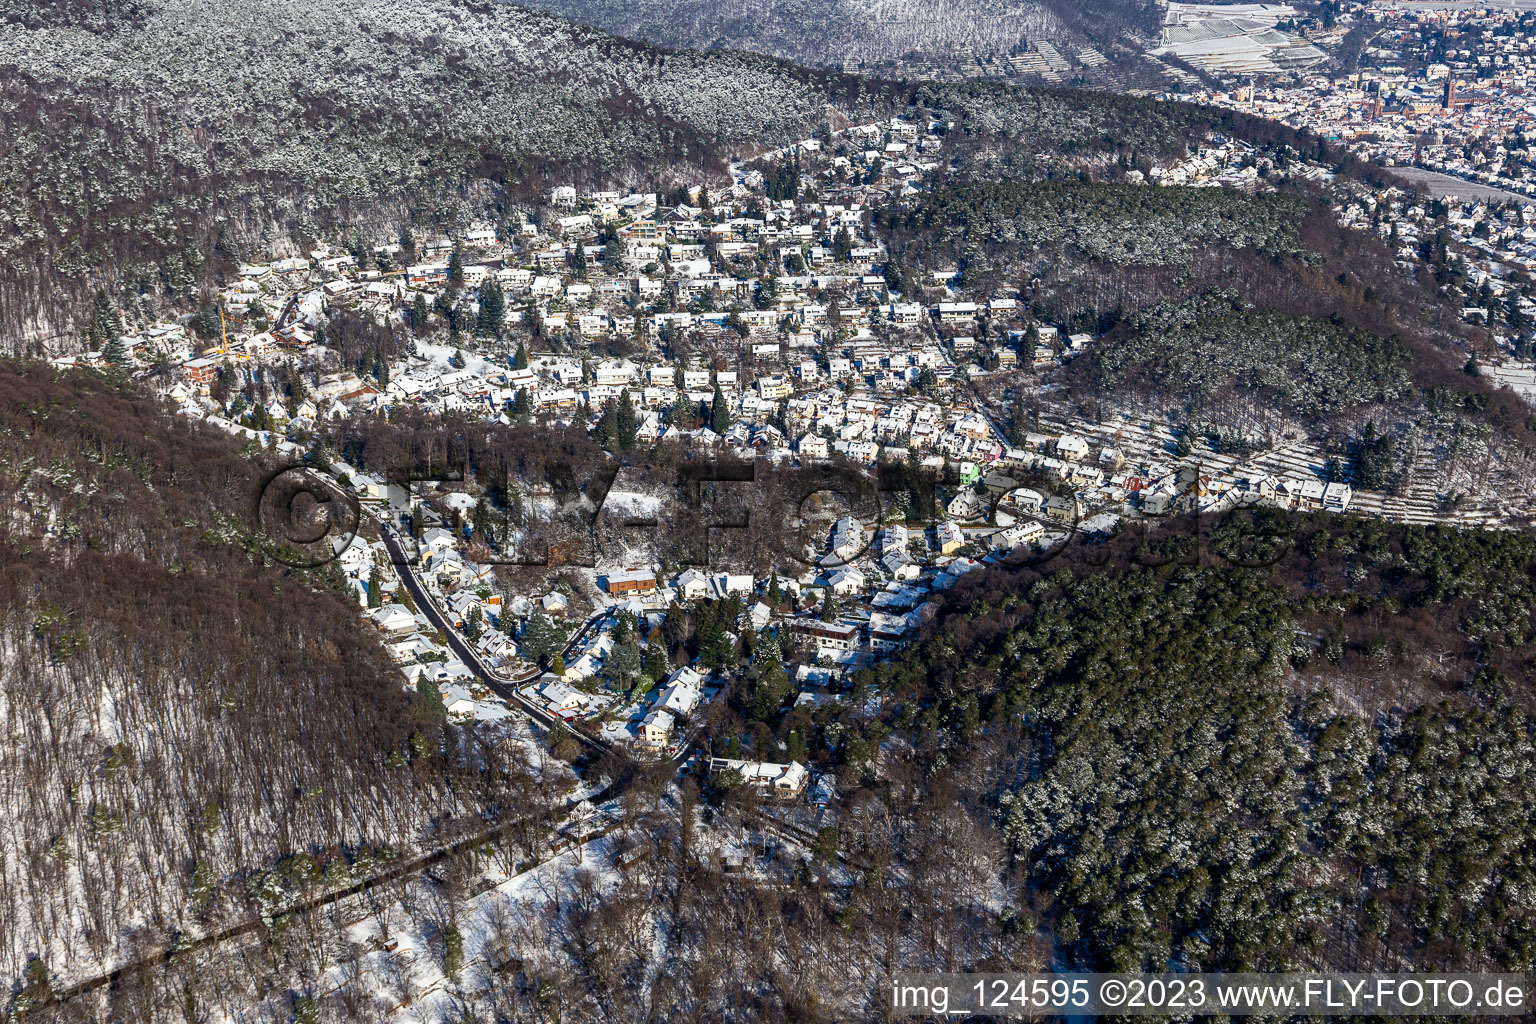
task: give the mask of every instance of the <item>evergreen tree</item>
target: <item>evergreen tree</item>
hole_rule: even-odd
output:
[[[211,305],[204,305],[193,315],[190,324],[194,334],[202,341],[210,341],[221,336],[222,329],[221,321],[217,309]]]
[[[525,344],[520,340],[512,364],[514,370],[523,370],[528,368],[529,362],[528,352]]]
[[[472,513],[471,522],[475,536],[488,544],[493,543],[494,539],[492,535],[491,527],[492,511],[488,503],[483,498],[477,501]]]
[[[737,657],[735,647],[720,624],[712,621],[700,632],[699,661],[706,667],[712,670],[723,669],[736,663]]]
[[[719,384],[716,383],[710,410],[710,420],[711,428],[715,433],[723,435],[729,430],[732,424],[731,416]]]
[[[464,284],[464,270],[461,244],[456,243],[450,256],[447,272],[448,282],[451,288],[458,288]]]
[[[670,673],[670,664],[664,646],[660,643],[653,640],[647,643],[643,657],[643,670],[645,674],[655,680],[661,681]]]
[[[449,360],[449,365],[456,369],[463,369],[466,365],[466,359],[461,349],[455,349]]]
[[[818,863],[831,865],[836,861],[838,848],[838,830],[834,827],[823,827],[818,830],[817,837],[811,847],[811,854]]]
[[[129,355],[121,339],[124,329],[120,315],[105,292],[98,290],[93,297],[92,306],[84,333],[84,340],[87,348],[101,351],[103,359],[112,367],[121,368],[129,363]]]
[[[602,258],[603,264],[615,273],[623,273],[627,246],[623,237],[613,233],[606,243]]]
[[[1180,433],[1175,445],[1175,455],[1182,458],[1191,454],[1193,450],[1194,431],[1192,425],[1186,425]]]
[[[1009,431],[1009,440],[1012,445],[1019,448],[1025,447],[1027,438],[1030,432],[1028,408],[1022,388],[1015,392],[1011,413],[1011,421]]]
[[[471,606],[465,621],[464,633],[471,642],[478,641],[483,634],[483,613],[480,605],[476,604]]]
[[[367,586],[368,591],[367,596],[368,608],[375,609],[382,607],[382,579],[379,567],[376,565],[371,568]]]
[[[839,606],[835,596],[830,590],[824,593],[820,617],[823,622],[835,622],[840,614]]]
[[[566,639],[564,630],[546,615],[536,614],[528,620],[517,642],[522,656],[527,661],[540,663],[559,656]],[[551,659],[550,663],[553,671],[554,663]],[[564,674],[562,669],[556,674]]]
[[[588,263],[585,249],[582,243],[578,241],[575,247],[572,257],[572,266],[577,276],[584,280],[587,275],[587,267]]]
[[[110,367],[119,371],[129,364],[130,359],[127,349],[119,335],[113,335],[106,343],[102,351],[102,359]]]
[[[419,335],[426,331],[429,312],[426,298],[423,293],[417,293],[413,303],[411,317],[411,325],[413,332]]]
[[[422,507],[419,503],[413,506],[411,514],[411,534],[414,538],[419,540],[423,536],[424,530],[424,516]]]
[[[618,401],[615,416],[615,430],[617,442],[620,449],[626,451],[633,450],[636,445],[638,424],[635,411],[628,390],[624,389]]]
[[[607,451],[613,451],[618,444],[619,436],[619,428],[617,408],[613,400],[609,399],[604,404],[602,414],[594,428],[592,437],[598,445]]]
[[[642,656],[637,645],[632,638],[620,643],[616,643],[604,663],[603,672],[612,687],[621,690],[629,689],[634,680],[641,672],[643,663]]]
[[[851,258],[852,244],[852,234],[846,226],[841,226],[833,237],[832,252],[835,262],[846,262]]]
[[[793,689],[789,678],[775,652],[773,660],[764,664],[753,687],[752,696],[752,715],[759,720],[768,720],[777,716],[785,701]]]
[[[438,687],[426,677],[425,672],[419,672],[416,680],[417,706],[424,719],[430,724],[443,725],[447,720],[447,712]]]
[[[764,635],[753,652],[749,675],[753,682],[752,699],[753,716],[760,720],[774,719],[793,689],[782,663],[782,651],[776,634],[771,632]]]
[[[479,290],[479,306],[476,325],[476,334],[483,337],[499,336],[505,313],[505,300],[499,284],[491,277]]]

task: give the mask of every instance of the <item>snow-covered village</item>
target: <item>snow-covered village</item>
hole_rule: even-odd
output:
[[[11,0],[0,23],[7,232],[0,249],[0,722],[0,1022],[407,1024],[890,1020],[918,972],[1180,979],[1253,971],[1529,971],[1536,834],[1536,212],[1528,92],[1536,14],[1436,0],[1310,0],[1293,4],[792,0],[676,2],[411,0]],[[1040,1015],[1118,1012],[1038,1004]]]
[[[526,717],[642,759],[693,763],[697,726],[743,658],[775,661],[769,699],[807,710],[849,699],[848,675],[900,649],[922,623],[932,598],[974,568],[1010,559],[1045,560],[1066,545],[1114,535],[1129,521],[1187,511],[1215,514],[1259,506],[1430,523],[1443,520],[1497,526],[1528,514],[1528,499],[1491,486],[1448,503],[1443,480],[1417,477],[1391,493],[1357,486],[1352,455],[1284,425],[1263,424],[1241,445],[1132,409],[1073,419],[1051,404],[1055,376],[1096,343],[1093,333],[1035,319],[1015,286],[981,293],[953,266],[914,280],[888,260],[879,226],[883,209],[928,189],[949,124],[900,120],[855,126],[770,153],[727,188],[692,187],[668,196],[554,189],[538,209],[448,235],[366,246],[340,241],[242,266],[211,308],[129,333],[80,361],[127,360],[181,407],[351,494],[382,534],[337,537],[335,558],[411,687],[435,687],[450,719]],[[486,423],[577,426],[617,455],[669,449],[686,458],[752,460],[796,470],[831,465],[869,475],[895,464],[932,482],[923,504],[851,501],[826,489],[771,529],[794,530],[800,549],[778,566],[683,564],[621,541],[588,560],[544,560],[536,573],[513,553],[533,522],[563,515],[549,480],[488,481],[354,465],[323,443],[341,422],[398,419],[408,412]],[[731,771],[783,801],[814,802],[824,790],[798,750],[706,759],[707,772]],[[1130,178],[1253,191],[1260,183],[1242,145],[1218,138],[1188,160]],[[584,517],[647,516],[675,496],[670,482],[621,471]],[[359,322],[392,328],[410,339],[401,353],[343,357],[334,336]],[[668,628],[680,610],[706,608],[704,632]]]

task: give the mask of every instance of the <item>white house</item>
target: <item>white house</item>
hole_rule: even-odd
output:
[[[827,459],[830,455],[830,448],[825,438],[815,434],[807,434],[799,440],[797,447],[802,458],[813,459]]]
[[[746,596],[751,594],[754,588],[755,580],[751,575],[735,574],[717,574],[712,581],[713,588],[720,598],[726,598],[732,596]]]
[[[920,573],[920,567],[903,548],[894,548],[884,553],[881,559],[881,566],[896,579],[900,580],[913,579]]]
[[[392,604],[378,609],[374,609],[368,613],[382,632],[392,635],[403,635],[416,629],[416,618],[402,606]]]
[[[702,694],[700,687],[702,679],[697,672],[690,668],[684,667],[673,674],[668,685],[663,689],[654,706],[658,709],[664,710],[678,717],[688,717],[701,700]]]
[[[783,764],[722,758],[711,758],[710,771],[712,775],[727,771],[733,771],[739,774],[745,783],[782,798],[797,796],[805,790],[809,780],[809,775],[804,765],[796,761]]]
[[[568,720],[585,710],[591,704],[591,699],[588,695],[561,682],[551,681],[537,688],[536,695],[549,713]]]
[[[836,521],[832,530],[831,553],[839,560],[846,561],[853,558],[863,548],[863,526],[855,517],[845,516]]]
[[[638,740],[641,745],[654,748],[664,748],[670,739],[675,722],[674,716],[667,711],[658,709],[650,712],[645,716],[639,728]]]
[[[454,547],[454,537],[449,531],[439,528],[433,528],[425,531],[422,538],[422,547],[434,553],[440,554]]]
[[[1021,545],[1037,543],[1044,535],[1044,527],[1037,520],[1025,520],[1000,531],[992,538],[993,546],[999,550],[1009,551]]]
[[[1057,440],[1055,445],[1057,453],[1061,458],[1073,461],[1085,458],[1089,452],[1088,442],[1082,437],[1074,435],[1064,435]]]
[[[833,572],[829,578],[828,585],[834,595],[845,596],[857,593],[865,586],[865,578],[863,573],[853,566],[845,566]]]
[[[707,597],[710,591],[710,581],[708,575],[696,568],[689,568],[677,576],[674,581],[674,586],[680,598],[688,601],[699,600]]]
[[[947,509],[948,514],[956,519],[967,520],[978,517],[982,511],[982,504],[977,494],[969,489],[964,489],[949,502]]]

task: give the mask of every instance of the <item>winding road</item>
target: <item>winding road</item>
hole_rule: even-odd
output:
[[[462,635],[453,628],[428,594],[395,535],[394,528],[386,526],[380,532],[394,567],[417,607],[446,638],[448,646],[487,688],[512,706],[517,707],[545,727],[566,726],[564,720],[524,697],[516,688],[544,673],[536,666],[521,677],[504,681],[488,668]],[[612,744],[575,729],[569,729],[570,734],[580,742],[600,752],[617,750]],[[587,619],[562,649],[562,657],[567,657],[579,644],[593,625],[594,619]]]

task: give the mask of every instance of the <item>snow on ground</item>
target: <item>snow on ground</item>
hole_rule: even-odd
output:
[[[493,859],[482,862],[478,876],[470,882],[470,891],[481,890],[451,912],[434,900],[396,902],[345,929],[346,942],[363,951],[353,962],[342,962],[328,972],[319,987],[327,995],[348,987],[364,992],[380,1021],[453,1020],[455,1003],[445,961],[447,936],[455,931],[462,941],[462,960],[457,976],[461,983],[499,968],[510,958],[519,958],[530,972],[559,957],[558,925],[583,890],[608,893],[617,887],[622,877],[616,865],[616,842],[604,834],[533,865],[515,865],[510,871]],[[600,828],[604,819],[596,816],[580,827]]]
[[[664,506],[662,497],[633,491],[621,491],[609,490],[603,505],[603,513],[611,517],[639,519],[652,518],[659,516]]]
[[[475,374],[483,376],[494,376],[506,371],[508,367],[504,359],[483,356],[447,345],[442,345],[416,340],[416,350],[418,355],[434,364],[443,373],[454,372],[450,360],[456,351],[461,351],[465,359],[465,369]]]

